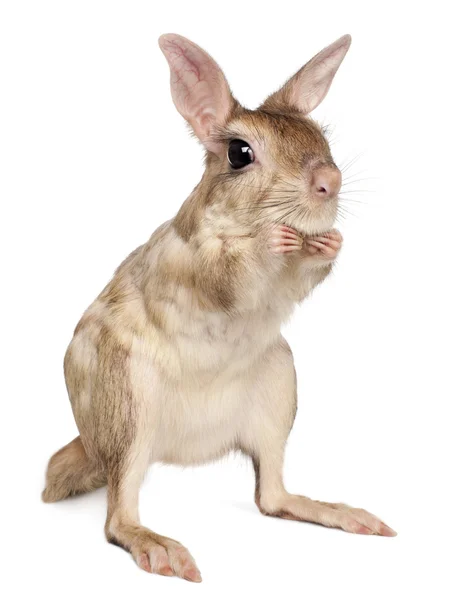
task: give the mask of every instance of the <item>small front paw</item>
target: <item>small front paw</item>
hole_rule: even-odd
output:
[[[310,255],[325,259],[331,261],[337,257],[342,245],[343,238],[340,232],[335,229],[320,235],[305,238],[305,248]]]
[[[276,254],[282,254],[289,253],[301,250],[303,243],[303,239],[296,230],[284,225],[274,227],[270,234],[268,242],[269,249]]]

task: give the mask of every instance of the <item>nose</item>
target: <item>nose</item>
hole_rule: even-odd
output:
[[[342,182],[342,178],[341,173],[338,168],[332,165],[322,166],[314,170],[311,181],[312,185],[311,191],[314,199],[321,200],[327,200],[336,196],[339,192]]]

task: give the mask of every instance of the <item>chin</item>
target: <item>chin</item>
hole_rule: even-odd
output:
[[[333,210],[321,211],[322,214],[312,213],[298,220],[292,220],[292,222],[286,222],[285,224],[297,230],[302,236],[311,236],[325,233],[333,228],[337,215],[336,207],[333,207]]]

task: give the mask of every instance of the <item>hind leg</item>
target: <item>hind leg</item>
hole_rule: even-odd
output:
[[[394,531],[374,515],[363,509],[351,507],[345,504],[316,501],[307,497],[288,493],[284,488],[282,473],[283,463],[282,448],[264,446],[255,451],[252,456],[256,479],[256,490],[255,499],[261,514],[282,518],[319,524],[329,527],[342,529],[348,532],[362,534],[372,534],[391,537],[397,535]]]
[[[110,469],[108,485],[108,512],[105,530],[106,536],[108,541],[123,548],[131,554],[138,566],[148,572],[169,576],[175,575],[184,579],[195,582],[201,582],[201,575],[189,551],[177,541],[157,534],[141,525],[139,520],[138,503],[139,488],[143,479],[148,463],[148,453],[134,447],[115,467]]]
[[[107,479],[104,470],[87,456],[80,437],[80,435],[52,456],[49,462],[46,475],[46,486],[42,494],[43,502],[55,502],[71,496],[91,491],[105,485]]]
[[[156,412],[160,405],[158,399],[164,402],[164,384],[155,366],[151,345],[147,345],[139,339],[134,354],[132,348],[131,328],[119,321],[116,316],[113,330],[107,325],[91,319],[80,326],[67,352],[65,360],[65,375],[74,415],[86,446],[106,466],[108,489],[108,507],[105,532],[108,541],[128,551],[140,567],[147,571],[164,575],[175,575],[191,581],[201,581],[200,574],[189,552],[177,541],[158,535],[140,524],[138,505],[139,489],[150,461],[154,438],[153,426],[157,418]]]
[[[246,427],[243,432],[242,449],[252,457],[256,479],[255,501],[263,514],[282,518],[309,522],[342,529],[354,533],[394,536],[395,532],[374,515],[362,509],[356,509],[344,504],[320,502],[303,496],[288,493],[284,487],[283,474],[284,450],[296,411],[296,391],[295,374],[292,355],[287,343],[282,339],[263,362],[262,371],[256,372],[256,386],[251,388],[254,394],[250,417]]]

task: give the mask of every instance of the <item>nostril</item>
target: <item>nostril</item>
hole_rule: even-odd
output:
[[[313,171],[311,183],[312,187],[311,189],[312,193],[317,199],[326,200],[335,196],[338,194],[341,184],[341,175],[337,168],[329,167],[322,167]]]
[[[330,194],[330,185],[323,175],[322,177],[317,177],[313,184],[313,190],[316,195],[322,198],[327,198]]]

